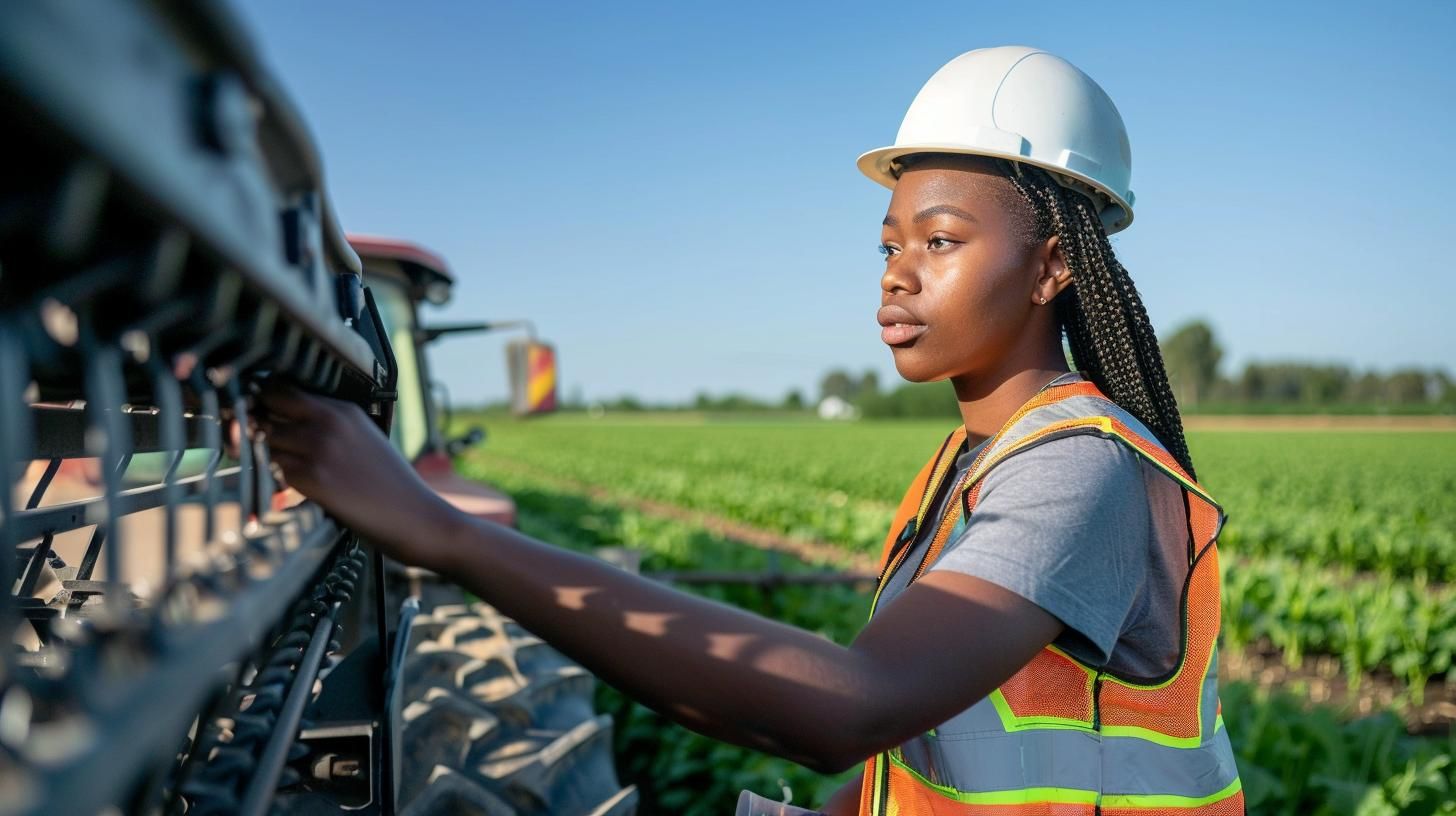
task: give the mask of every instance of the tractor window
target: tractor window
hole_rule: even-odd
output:
[[[368,282],[380,311],[398,367],[398,399],[391,434],[392,442],[408,460],[412,460],[422,452],[428,440],[428,424],[424,392],[413,334],[415,327],[415,312],[406,292],[401,285],[387,279],[375,278]]]

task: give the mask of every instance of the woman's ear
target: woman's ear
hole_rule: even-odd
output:
[[[1040,270],[1031,294],[1033,302],[1039,305],[1049,304],[1062,290],[1072,282],[1072,275],[1060,245],[1059,236],[1053,234],[1037,248],[1038,265]]]

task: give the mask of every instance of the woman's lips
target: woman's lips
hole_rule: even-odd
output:
[[[882,327],[881,338],[888,345],[898,345],[910,342],[917,338],[929,328],[923,324],[908,324],[898,323]]]
[[[882,340],[889,345],[899,345],[912,342],[927,330],[928,326],[920,322],[917,316],[899,304],[884,304],[877,312],[877,321],[882,327]]]

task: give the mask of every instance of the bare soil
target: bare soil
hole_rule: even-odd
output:
[[[1385,671],[1362,674],[1357,687],[1351,686],[1337,658],[1326,655],[1307,655],[1296,668],[1285,666],[1282,652],[1265,640],[1244,650],[1220,649],[1220,680],[1234,680],[1254,683],[1265,689],[1282,689],[1306,695],[1310,702],[1335,708],[1352,717],[1367,715],[1390,708],[1404,719],[1410,734],[1448,735],[1456,724],[1456,683],[1432,681],[1425,688],[1420,704],[1409,702],[1406,685]]]

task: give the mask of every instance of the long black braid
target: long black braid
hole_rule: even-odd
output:
[[[1007,160],[939,154],[916,154],[899,159],[898,171],[932,156],[988,169],[1005,176],[1033,213],[1022,225],[1022,239],[1030,245],[1056,235],[1073,280],[1054,300],[1055,315],[1070,347],[1074,365],[1106,395],[1142,422],[1190,475],[1196,479],[1177,404],[1170,387],[1158,343],[1146,310],[1129,274],[1116,257],[1091,197],[1061,185],[1041,168]]]
[[[1073,280],[1055,299],[1056,316],[1071,349],[1074,364],[1109,397],[1146,425],[1192,478],[1196,476],[1183,431],[1179,410],[1167,377],[1157,339],[1140,296],[1128,272],[1117,259],[1093,203],[1087,195],[1060,185],[1042,168],[999,160],[1002,172],[1035,212],[1035,240],[1040,243],[1055,233]]]

